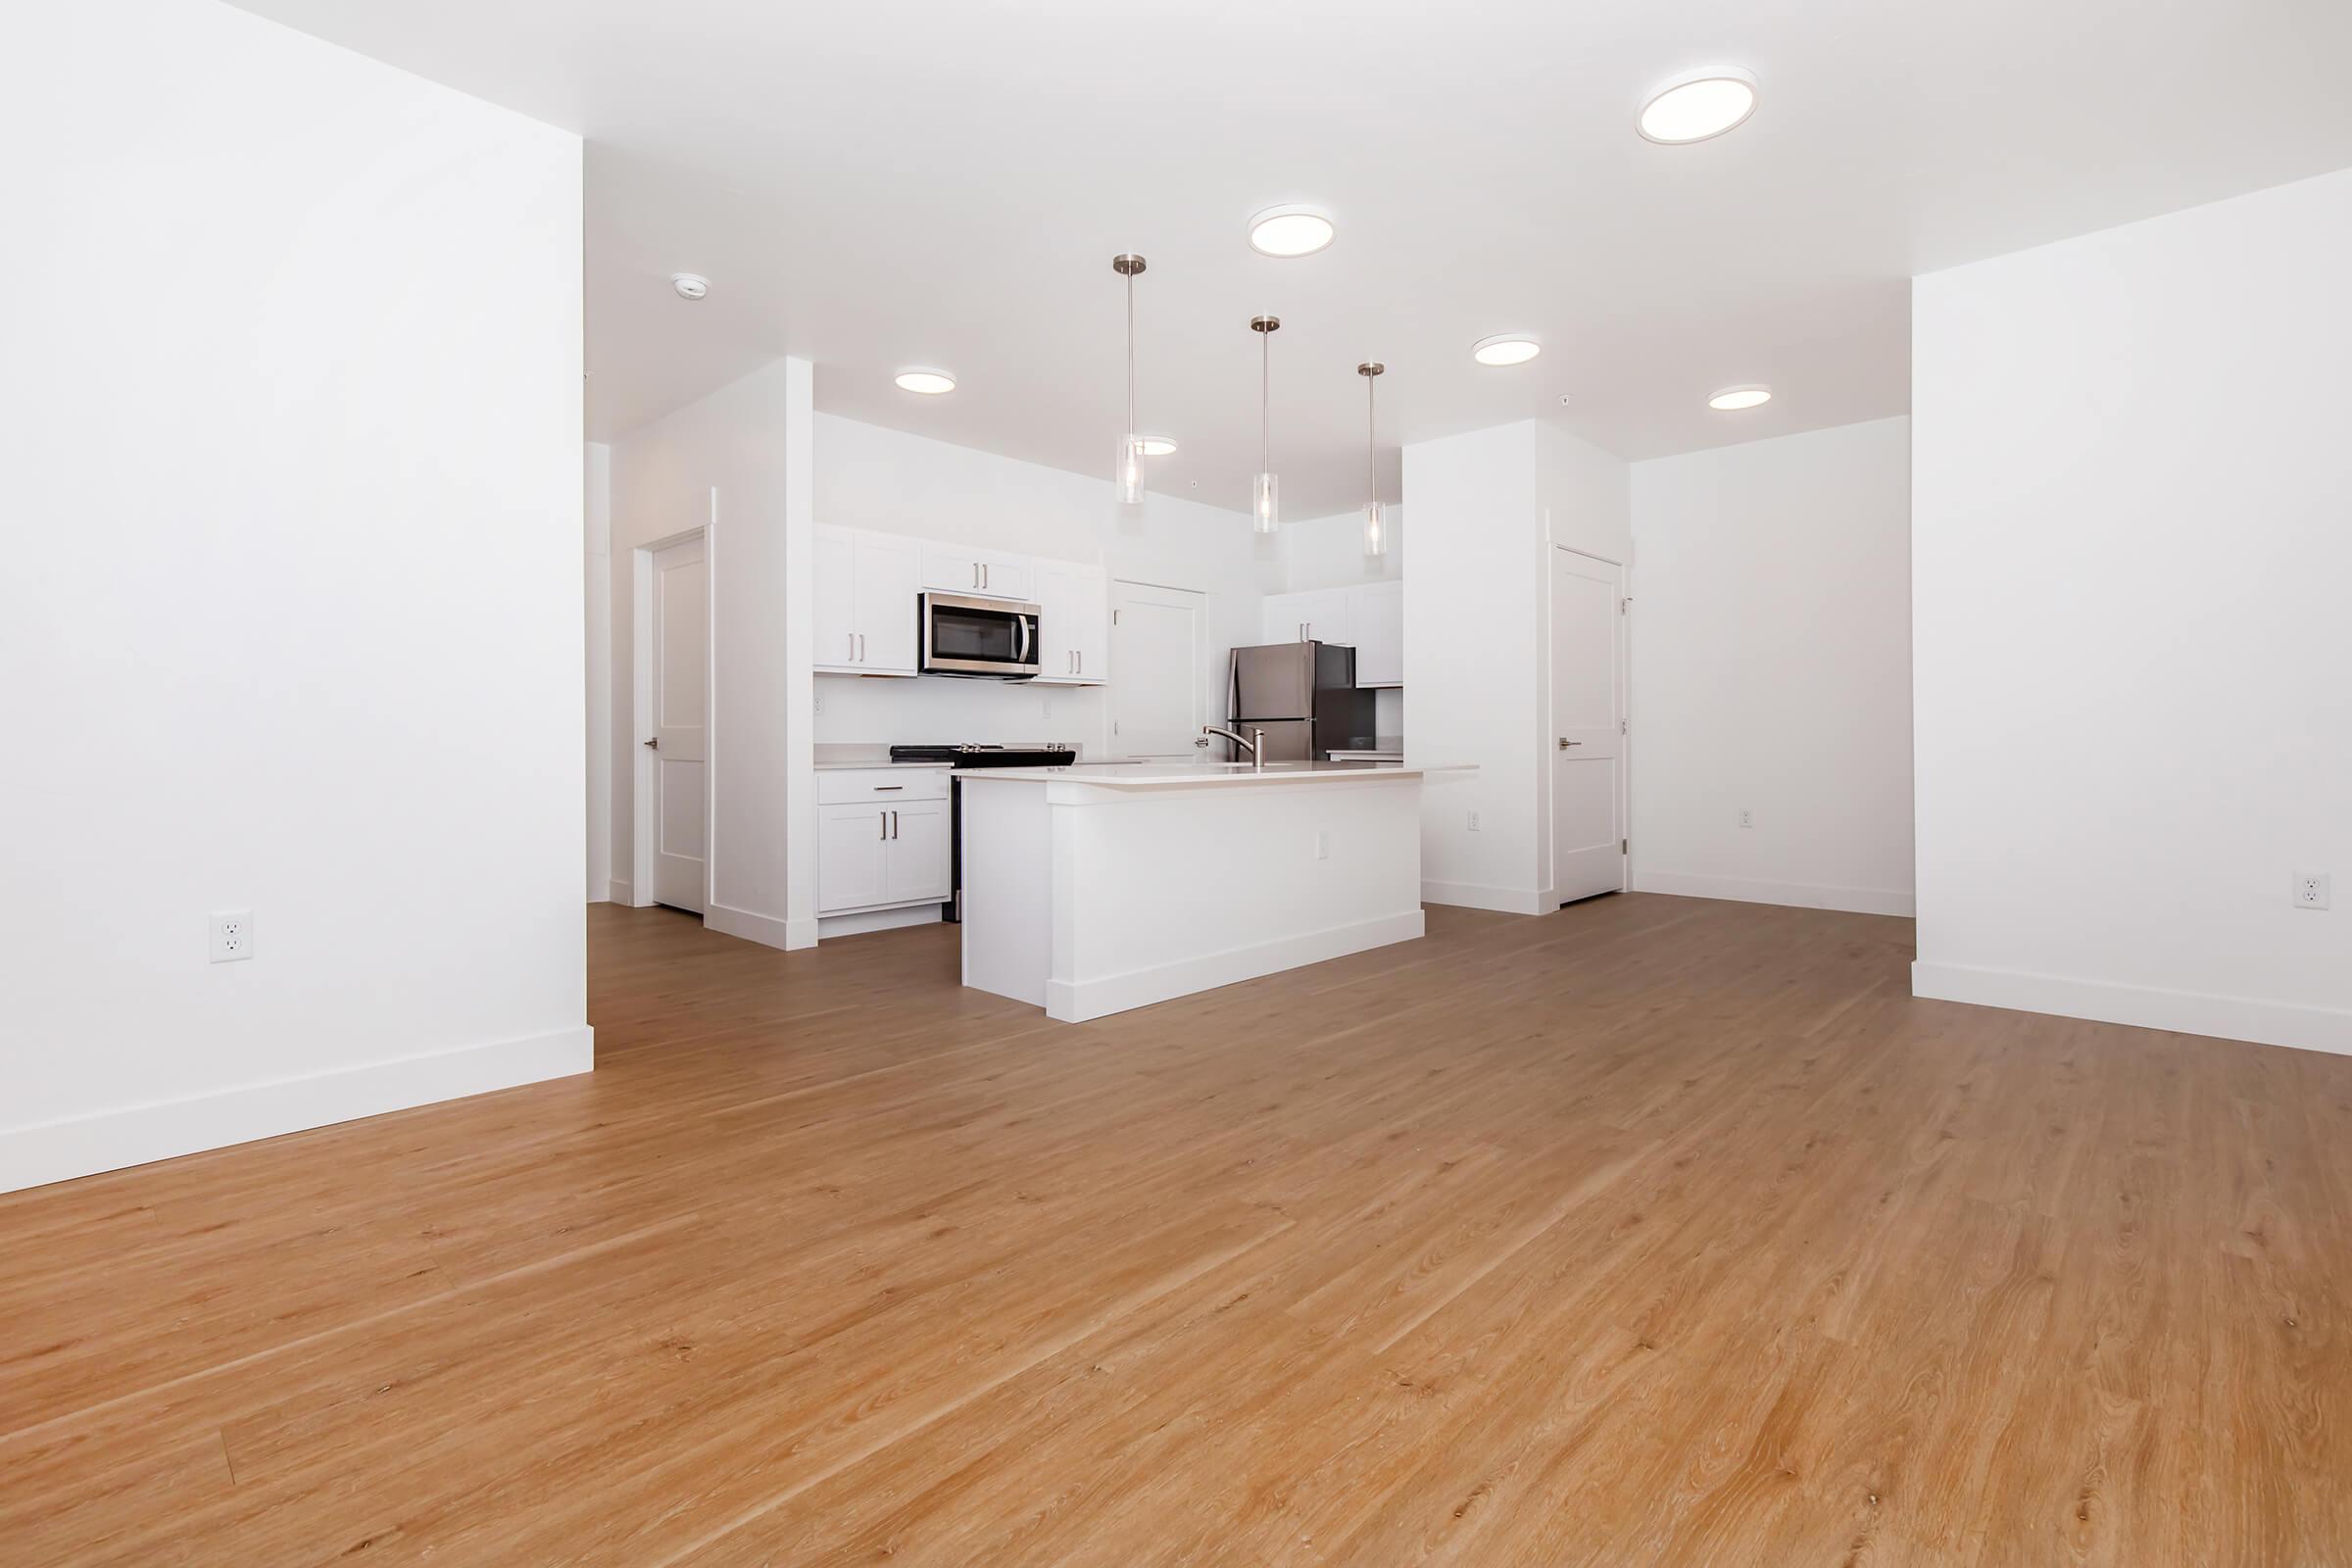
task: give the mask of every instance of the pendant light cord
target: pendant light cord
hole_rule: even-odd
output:
[[[1270,331],[1260,330],[1261,341],[1261,474],[1270,470]]]
[[[1125,435],[1132,441],[1136,431],[1135,409],[1135,362],[1136,344],[1133,272],[1126,273],[1126,394],[1127,412]]]
[[[1367,391],[1368,473],[1368,504],[1377,501],[1376,376],[1366,375]]]

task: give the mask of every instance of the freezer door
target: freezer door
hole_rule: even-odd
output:
[[[1309,644],[1292,643],[1234,649],[1232,655],[1228,716],[1238,729],[1246,726],[1240,721],[1250,719],[1307,719],[1314,711],[1315,646]]]

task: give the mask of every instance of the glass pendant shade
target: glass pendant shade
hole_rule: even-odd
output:
[[[1260,472],[1255,477],[1253,488],[1252,514],[1253,529],[1257,534],[1274,534],[1279,528],[1279,477],[1273,472]]]
[[[1363,553],[1368,558],[1384,557],[1389,546],[1383,504],[1376,500],[1367,503],[1363,512],[1364,530]]]
[[[1119,503],[1126,505],[1141,505],[1145,499],[1144,478],[1145,460],[1144,443],[1140,436],[1131,434],[1120,438],[1116,452],[1114,483]]]

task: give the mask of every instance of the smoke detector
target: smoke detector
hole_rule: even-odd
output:
[[[702,275],[689,272],[674,273],[670,280],[674,290],[680,298],[690,301],[701,301],[709,292],[709,280]]]

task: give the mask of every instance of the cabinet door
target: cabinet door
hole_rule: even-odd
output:
[[[815,598],[813,662],[820,668],[855,668],[858,652],[853,605],[856,571],[856,538],[845,529],[819,528],[814,538],[813,584]]]
[[[1315,591],[1289,596],[1298,602],[1298,618],[1306,623],[1306,639],[1349,646],[1354,646],[1355,636],[1348,611],[1348,589],[1340,588]]]
[[[818,807],[817,904],[820,914],[885,903],[883,867],[886,853],[890,848],[886,808],[857,804]]]
[[[930,900],[946,901],[952,894],[951,840],[949,807],[947,801],[910,802],[888,808],[891,837],[883,843],[881,902],[895,903]]]
[[[981,593],[981,558],[977,553],[953,547],[926,545],[921,549],[920,585],[923,589],[969,594]]]
[[[1035,573],[1034,598],[1039,607],[1038,655],[1040,684],[1074,684],[1077,680],[1077,656],[1073,634],[1073,574],[1076,568],[1061,564],[1038,563]]]
[[[1402,591],[1400,582],[1390,581],[1348,589],[1348,614],[1356,652],[1356,683],[1358,687],[1402,685]]]
[[[1036,590],[1036,564],[1025,558],[983,554],[979,560],[981,583],[977,591],[984,595],[1026,601],[1032,599]]]
[[[1078,681],[1084,684],[1103,684],[1110,676],[1107,573],[1098,568],[1078,568],[1071,572],[1064,590],[1063,610]]]
[[[1298,594],[1268,595],[1262,602],[1260,638],[1265,644],[1305,640],[1304,623],[1306,618],[1301,602],[1309,596]]]
[[[885,535],[857,536],[852,615],[860,655],[856,667],[862,673],[914,674],[918,663],[917,627],[920,567],[918,547],[911,541]]]

